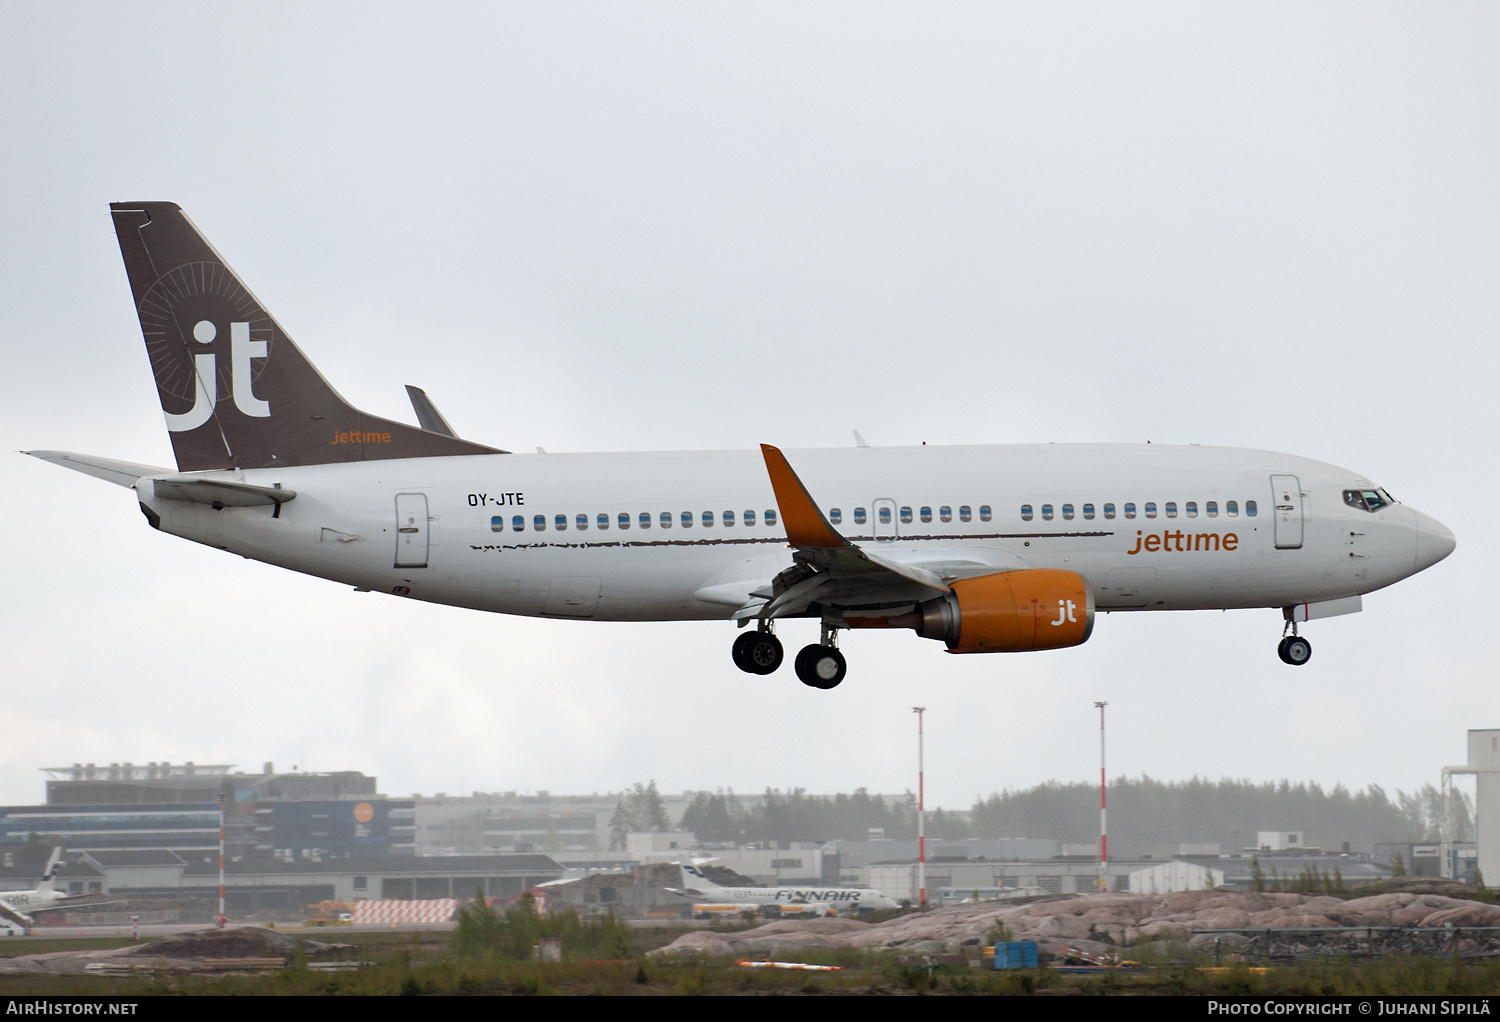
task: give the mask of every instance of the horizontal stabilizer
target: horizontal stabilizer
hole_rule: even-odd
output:
[[[171,469],[69,452],[40,450],[23,452],[33,457],[128,488],[132,488],[141,477],[172,473]]]
[[[296,491],[221,480],[172,478],[154,480],[154,495],[161,499],[190,501],[219,507],[230,506],[259,506],[285,503],[297,497]]]

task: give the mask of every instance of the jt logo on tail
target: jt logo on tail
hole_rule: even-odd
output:
[[[266,341],[251,341],[249,322],[230,322],[231,359],[231,388],[236,408],[245,415],[260,418],[269,417],[271,413],[269,402],[256,398],[252,390],[251,358],[267,358],[268,348]],[[215,354],[201,353],[195,356],[196,395],[194,406],[186,413],[164,413],[169,431],[176,432],[193,430],[207,422],[217,402]],[[204,345],[211,344],[217,337],[217,327],[207,319],[195,323],[192,333],[195,340]]]

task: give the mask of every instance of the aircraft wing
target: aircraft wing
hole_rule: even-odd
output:
[[[782,452],[774,446],[762,444],[762,450],[788,541],[795,549],[793,566],[777,575],[769,587],[747,594],[752,599],[734,615],[738,618],[771,618],[803,614],[814,602],[847,612],[880,611],[884,613],[949,592],[952,580],[1035,566],[1025,559],[1002,549],[937,550],[874,552],[849,541],[830,524]]]

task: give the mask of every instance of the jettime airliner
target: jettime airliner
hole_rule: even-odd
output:
[[[784,451],[780,449],[612,454],[518,454],[460,439],[421,389],[407,386],[419,426],[377,418],[344,402],[175,203],[126,201],[110,208],[177,465],[171,469],[56,451],[27,452],[132,490],[150,526],[183,538],[372,592],[499,613],[613,621],[724,620],[743,629],[730,647],[734,664],[752,674],[771,674],[784,660],[776,624],[788,618],[812,619],[821,636],[795,656],[795,673],[809,687],[833,689],[846,675],[838,633],[862,628],[908,628],[956,653],[1019,652],[1073,647],[1089,639],[1098,611],[1275,608],[1284,617],[1278,655],[1289,665],[1307,664],[1312,647],[1297,627],[1310,620],[1360,610],[1362,597],[1431,566],[1455,549],[1452,532],[1356,472],[1304,458],[1249,449],[1138,444],[870,447]]]

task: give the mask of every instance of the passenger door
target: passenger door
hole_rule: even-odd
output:
[[[1275,547],[1279,549],[1296,549],[1301,547],[1303,542],[1304,502],[1298,478],[1292,475],[1273,475],[1270,480],[1273,488]]]
[[[876,540],[893,540],[897,538],[897,508],[894,500],[887,498],[882,498],[872,501],[872,523],[873,535]]]

